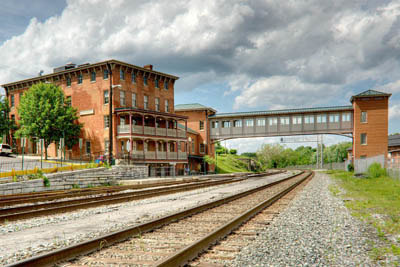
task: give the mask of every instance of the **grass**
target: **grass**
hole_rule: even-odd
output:
[[[243,162],[238,159],[240,156],[228,154],[226,155],[218,155],[217,158],[217,172],[220,173],[225,173],[244,172],[250,172],[247,168],[247,163]]]
[[[378,237],[387,245],[378,247],[374,247],[371,252],[372,259],[380,260],[389,255],[400,256],[400,181],[391,178],[386,176],[381,176],[377,178],[357,178],[353,177],[353,173],[342,171],[330,171],[328,172],[337,182],[339,188],[332,186],[329,190],[336,196],[340,195],[348,200],[344,205],[351,210],[352,215],[375,227]],[[397,261],[392,264],[396,265]]]

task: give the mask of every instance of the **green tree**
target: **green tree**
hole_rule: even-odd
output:
[[[10,132],[17,129],[17,127],[14,121],[9,118],[10,107],[9,106],[7,98],[0,96],[0,136],[6,135],[9,136]]]
[[[18,109],[20,129],[16,133],[16,137],[35,137],[44,139],[45,151],[45,156],[47,160],[47,147],[53,142],[58,142],[64,135],[65,139],[65,145],[70,148],[77,143],[82,125],[77,123],[78,118],[76,109],[72,107],[66,102],[64,94],[61,88],[53,84],[38,83],[32,86],[23,96],[20,102]]]

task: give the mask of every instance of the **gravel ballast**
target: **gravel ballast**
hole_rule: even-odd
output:
[[[378,243],[375,231],[352,216],[340,198],[334,197],[329,190],[329,186],[334,183],[328,175],[321,173],[316,173],[315,177],[309,182],[302,192],[296,196],[286,210],[279,214],[263,232],[259,234],[256,240],[248,246],[242,249],[232,264],[234,266],[376,266],[369,256],[371,240]]]

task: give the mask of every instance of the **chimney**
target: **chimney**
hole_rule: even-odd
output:
[[[149,70],[153,70],[153,65],[149,64],[150,65],[145,65],[144,68]]]

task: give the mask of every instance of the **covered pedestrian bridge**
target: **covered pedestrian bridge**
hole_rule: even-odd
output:
[[[219,140],[223,140],[237,138],[261,137],[299,135],[320,134],[338,134],[340,135],[353,134],[353,106],[340,106],[316,108],[289,109],[252,112],[219,113],[209,116],[211,126],[210,133],[210,139],[214,142]]]

